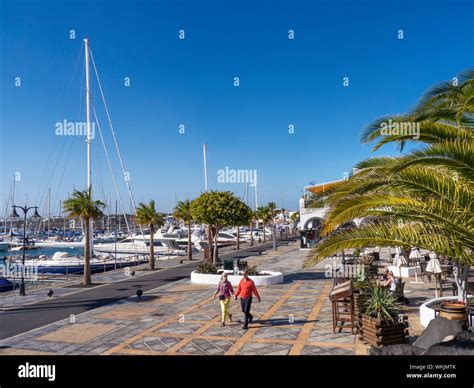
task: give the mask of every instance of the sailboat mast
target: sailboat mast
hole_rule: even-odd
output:
[[[84,44],[85,50],[86,84],[86,121],[87,141],[86,139],[87,147],[87,189],[90,196],[92,189],[91,176],[91,141],[90,118],[90,85],[89,62],[89,43],[88,39],[84,39],[85,45]]]
[[[87,147],[87,189],[90,199],[92,199],[92,190],[91,167],[91,135],[90,112],[90,89],[89,54],[89,40],[84,38],[85,58],[86,82],[86,123],[87,137],[86,141]],[[93,222],[90,218],[89,223],[90,251],[93,256]]]
[[[207,161],[206,148],[206,144],[203,144],[203,152],[204,166],[204,170],[205,186],[205,190],[207,193],[208,189],[208,185],[207,168]]]

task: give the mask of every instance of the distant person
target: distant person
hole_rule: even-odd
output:
[[[248,277],[248,273],[249,272],[245,271],[242,279],[239,284],[238,288],[235,294],[235,299],[236,301],[240,294],[240,298],[242,311],[244,314],[244,324],[242,327],[243,331],[248,329],[248,324],[253,322],[253,315],[250,313],[252,301],[252,295],[254,294],[257,298],[258,302],[262,301],[261,300],[255,285],[253,281]]]
[[[387,280],[386,280],[382,282],[382,286],[388,288],[391,292],[395,292],[397,283],[392,271],[389,271],[387,276]]]
[[[228,280],[228,276],[225,272],[221,277],[218,287],[213,297],[214,300],[219,295],[220,306],[221,304],[222,318],[221,325],[224,326],[228,316],[230,322],[232,322],[232,314],[228,313],[231,296],[235,293],[231,284]]]

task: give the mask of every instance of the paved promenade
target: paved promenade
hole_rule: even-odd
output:
[[[175,355],[341,355],[364,354],[367,350],[348,329],[336,334],[332,332],[331,306],[328,297],[333,281],[325,277],[325,266],[331,259],[304,271],[301,266],[309,251],[299,251],[298,242],[264,253],[247,259],[250,265],[258,265],[260,270],[282,271],[285,276],[284,284],[259,288],[262,299],[261,303],[254,302],[252,306],[254,321],[247,332],[241,329],[242,323],[237,321],[242,319],[239,303],[232,300],[230,310],[235,320],[223,328],[220,324],[220,307],[218,301],[211,299],[216,287],[192,284],[187,278],[160,287],[150,288],[140,300],[135,296],[110,303],[33,330],[0,341],[0,354],[54,354]],[[411,284],[407,278],[406,295],[412,301],[405,309],[410,318],[410,335],[415,336],[423,330],[418,321],[418,307],[424,301],[434,296],[434,283]]]
[[[314,268],[303,272],[301,268],[307,252],[298,250],[298,244],[294,243],[248,260],[251,265],[256,264],[262,269],[281,271],[286,275],[284,284],[260,288],[262,303],[253,303],[254,322],[248,331],[242,331],[240,322],[229,323],[226,327],[220,327],[220,309],[218,301],[211,299],[215,286],[194,285],[186,279],[148,291],[140,300],[136,297],[125,299],[1,341],[0,346],[1,354],[179,354],[212,355],[268,354],[279,355],[318,354],[339,355],[355,353],[355,337],[349,333],[333,334],[331,324],[331,308],[327,297],[333,281],[324,278],[323,269]],[[231,302],[231,310],[235,321],[242,318],[238,302]]]
[[[54,296],[50,298],[46,296],[47,288],[35,293],[27,292],[33,294],[33,303],[27,304],[27,298],[17,297],[15,308],[4,308],[0,313],[0,339],[7,338],[63,319],[89,311],[135,295],[137,290],[147,291],[187,278],[197,265],[197,261],[185,261],[182,265],[178,263],[174,265],[168,262],[169,269],[158,271],[148,271],[144,264],[140,269],[136,267],[129,269],[136,272],[135,276],[125,275],[125,270],[119,270],[102,274],[93,275],[93,286],[85,288],[76,286],[72,288],[67,284],[54,289]],[[271,249],[272,242],[251,247],[247,247],[235,252],[231,247],[223,249],[220,257],[246,257],[255,255],[266,249]],[[289,242],[278,242],[285,245]]]

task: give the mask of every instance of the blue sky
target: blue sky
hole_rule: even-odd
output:
[[[361,129],[380,115],[405,112],[415,104],[424,91],[437,82],[448,79],[473,65],[473,6],[471,1],[222,1],[16,1],[2,0],[0,17],[1,47],[0,127],[1,131],[0,214],[4,210],[14,173],[21,172],[21,180],[16,183],[16,202],[45,206],[45,194],[50,186],[53,212],[73,188],[86,188],[85,146],[83,137],[55,136],[55,123],[62,121],[84,121],[84,108],[82,39],[89,37],[136,201],[154,199],[163,211],[172,210],[176,200],[197,196],[204,188],[202,144],[207,142],[209,185],[211,189],[229,189],[242,196],[245,184],[218,184],[217,171],[224,168],[257,170],[260,204],[270,201],[295,210],[302,188],[311,181],[323,182],[341,178],[357,161],[371,156],[370,147],[359,143]],[[95,195],[114,202],[116,195],[98,135],[93,144],[93,182]],[[93,78],[92,95],[116,174],[120,172],[96,83]],[[118,180],[123,198],[128,198],[122,178]],[[391,145],[377,154],[395,154]],[[288,40],[289,29],[294,29],[295,40]],[[234,77],[240,77],[240,87],[234,87]],[[343,77],[349,77],[349,87],[343,87]],[[185,124],[185,135],[178,132],[180,124]],[[76,40],[69,38],[69,30],[75,30]],[[185,40],[180,40],[177,33],[185,30]],[[130,77],[130,87],[124,86],[124,77]],[[289,124],[294,125],[295,134],[288,134]],[[403,41],[396,37],[400,28],[404,34]],[[15,86],[15,77],[21,77],[21,86]]]

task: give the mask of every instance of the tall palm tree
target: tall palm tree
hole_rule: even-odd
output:
[[[176,219],[181,220],[187,224],[188,230],[188,246],[187,250],[188,260],[192,260],[192,254],[191,227],[191,223],[193,219],[191,212],[191,202],[188,198],[184,201],[179,201],[174,210],[173,215]]]
[[[273,218],[273,214],[272,210],[265,206],[262,206],[257,208],[256,213],[257,218],[262,220],[263,226],[263,242],[266,242],[266,235],[265,231],[266,226]]]
[[[149,253],[149,266],[151,270],[155,269],[154,242],[154,235],[157,227],[160,227],[164,225],[163,214],[157,212],[155,208],[155,201],[151,200],[148,205],[140,202],[136,212],[135,218],[140,225],[148,225],[150,232]]]
[[[63,208],[69,219],[78,217],[82,219],[85,230],[84,243],[84,260],[83,283],[84,286],[91,285],[91,269],[90,265],[91,253],[91,238],[90,221],[98,219],[104,215],[102,210],[105,206],[105,204],[98,200],[92,200],[88,191],[76,191],[73,192],[72,196],[64,201]]]
[[[385,157],[369,159],[358,164],[359,173],[330,189],[321,200],[329,210],[324,222],[323,235],[327,237],[316,247],[313,257],[307,261],[307,266],[342,249],[377,245],[382,246],[402,246],[407,248],[413,245],[430,250],[453,260],[456,264],[454,273],[460,299],[464,300],[466,296],[466,285],[469,266],[474,264],[474,216],[473,212],[474,196],[474,119],[474,72],[470,71],[460,77],[461,83],[455,86],[445,82],[430,90],[413,111],[405,115],[389,117],[392,121],[398,123],[409,122],[418,124],[420,131],[418,139],[407,133],[383,135],[380,124],[387,121],[387,117],[379,119],[369,126],[362,136],[362,142],[377,141],[374,149],[395,141],[402,151],[406,143],[415,143],[423,146],[398,157]],[[361,227],[338,231],[338,226],[356,218],[366,217],[371,220]]]

